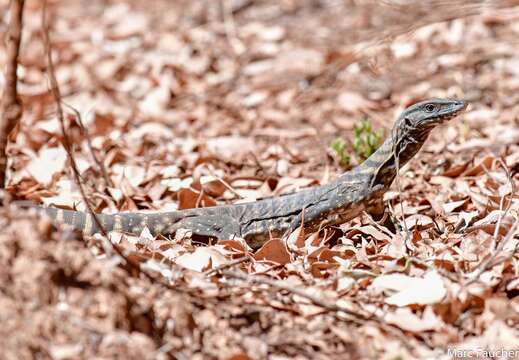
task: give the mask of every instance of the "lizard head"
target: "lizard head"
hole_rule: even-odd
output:
[[[419,102],[405,109],[399,117],[394,126],[390,136],[386,141],[363,165],[364,169],[366,167],[375,169],[372,184],[390,184],[396,175],[396,168],[401,167],[405,164],[419,151],[433,128],[446,121],[453,118],[461,113],[466,109],[468,104],[466,101],[453,99],[431,99]]]
[[[468,105],[467,101],[454,99],[431,99],[422,101],[410,106],[402,112],[394,126],[392,132],[393,143],[397,154],[404,153],[408,151],[416,152],[411,149],[417,146],[413,146],[419,144],[418,149],[422,145],[433,128],[442,123],[455,117],[464,111]]]
[[[403,111],[393,129],[397,129],[400,136],[421,138],[420,134],[424,133],[428,134],[433,128],[442,123],[455,117],[466,109],[468,105],[467,101],[454,99],[431,99],[419,102],[409,107]]]

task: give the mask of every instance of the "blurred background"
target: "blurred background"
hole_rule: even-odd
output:
[[[67,103],[81,113],[92,134],[110,138],[113,143],[104,147],[107,152],[120,141],[131,142],[132,131],[148,123],[134,137],[150,132],[162,136],[171,145],[195,141],[208,150],[256,167],[258,161],[243,153],[245,148],[266,150],[273,142],[291,145],[296,156],[288,161],[297,163],[299,154],[304,158],[303,170],[298,168],[290,175],[297,177],[299,171],[316,178],[326,164],[339,160],[329,148],[337,137],[345,138],[345,149],[352,151],[351,137],[355,125],[367,119],[375,129],[389,129],[397,112],[414,101],[429,97],[459,97],[472,101],[473,114],[454,126],[454,135],[469,136],[468,129],[492,132],[496,124],[514,121],[519,100],[517,38],[519,30],[519,10],[515,1],[306,1],[259,1],[237,0],[201,1],[154,1],[49,1],[49,12],[58,78],[63,96]],[[44,130],[39,134],[22,132],[17,142],[31,144],[38,150],[42,140],[49,140],[45,127],[55,125],[45,72],[44,55],[41,39],[41,1],[27,1],[20,75],[20,92],[26,107],[22,124]],[[291,170],[277,160],[262,166],[277,175],[287,175]],[[6,0],[2,4],[4,17],[0,26],[5,29],[7,19]],[[174,163],[179,153],[164,156]],[[132,161],[139,157],[138,149],[133,149]],[[150,159],[158,156],[148,149]],[[353,158],[352,166],[362,160]],[[1,52],[0,64],[6,55]]]

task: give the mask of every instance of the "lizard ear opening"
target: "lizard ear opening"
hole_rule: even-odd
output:
[[[405,126],[410,127],[412,127],[412,123],[411,118],[410,120],[407,116],[406,118],[405,116],[404,121]]]

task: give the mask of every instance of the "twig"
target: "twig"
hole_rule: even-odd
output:
[[[495,248],[495,244],[497,243],[497,236],[499,235],[499,231],[501,226],[502,219],[506,217],[512,205],[513,200],[513,196],[515,192],[515,184],[512,178],[511,174],[502,158],[499,158],[499,162],[502,167],[507,175],[507,179],[511,187],[510,201],[507,205],[503,215],[503,210],[504,202],[506,198],[506,194],[501,197],[499,207],[500,207],[500,211],[494,234],[493,233],[494,244],[493,248]]]
[[[78,167],[74,157],[71,142],[68,133],[66,129],[63,109],[61,105],[61,95],[58,83],[55,74],[55,70],[52,55],[51,42],[49,32],[50,32],[46,14],[47,10],[47,2],[44,0],[42,10],[42,29],[44,44],[47,60],[48,73],[51,86],[51,91],[56,103],[57,116],[59,121],[63,139],[62,143],[66,152],[72,168],[76,183],[89,212],[93,217],[96,224],[100,228],[103,235],[107,235],[105,230],[98,218],[97,214],[94,212],[85,192]]]
[[[114,187],[114,185],[108,174],[103,162],[99,159],[94,150],[90,136],[88,130],[84,125],[81,115],[78,110],[71,106],[63,102],[63,104],[73,111],[76,115],[76,119],[80,127],[81,131],[87,142],[88,147],[92,157],[102,175],[106,185],[110,187]]]
[[[266,260],[261,260],[268,265],[268,264],[272,264],[272,265],[266,268],[261,271],[255,272],[254,275],[263,275],[271,272],[271,271],[279,269],[284,267],[285,266],[284,264],[274,263],[270,261]]]
[[[514,256],[518,249],[519,243],[515,246],[513,250],[506,256],[501,259],[497,260],[496,259],[502,252],[507,243],[512,239],[515,233],[519,226],[519,218],[518,217],[504,239],[499,244],[495,251],[485,260],[480,263],[476,270],[471,273],[470,279],[466,281],[463,285],[464,288],[478,281],[480,277],[483,273],[504,262],[510,259]]]
[[[239,199],[243,199],[244,197],[239,194],[233,187],[224,180],[216,175],[215,174],[208,166],[205,166],[206,169],[209,173],[212,176],[223,185],[227,189],[233,194],[239,198]]]
[[[470,279],[464,283],[464,287],[468,286],[479,280],[480,276],[485,272],[502,263],[512,258],[518,249],[519,243],[514,248],[508,255],[498,259],[497,258],[503,251],[508,242],[511,240],[519,226],[519,219],[518,217],[503,240],[496,245],[492,246],[494,250],[490,256],[479,264],[476,270],[471,273]],[[502,209],[505,196],[502,197],[500,201],[500,211],[493,237],[494,244],[497,244],[497,237],[501,226],[502,218],[506,217],[511,207],[515,190],[515,184],[508,168],[502,159],[499,159],[500,164],[506,172],[507,178],[511,186],[511,196],[510,201],[503,213]]]
[[[204,195],[204,191],[203,186],[200,191],[197,192],[199,193],[197,199],[195,203],[195,208],[199,208],[202,201]],[[192,189],[196,192],[198,191],[196,189]]]
[[[318,296],[309,293],[302,289],[289,286],[278,281],[263,277],[255,276],[237,272],[229,271],[222,271],[221,274],[226,277],[238,279],[246,282],[266,285],[277,290],[286,291],[290,293],[306,299],[312,302],[313,304],[333,313],[337,317],[342,320],[345,320],[339,316],[339,312],[348,315],[351,321],[359,325],[364,325],[368,322],[373,322],[377,324],[387,332],[390,333],[400,340],[403,346],[409,351],[414,353],[414,349],[409,342],[409,339],[401,329],[387,323],[381,318],[374,314],[365,315],[358,313]]]
[[[221,271],[229,268],[234,266],[251,260],[251,256],[244,256],[239,258],[238,258],[223,264],[213,269],[211,269],[205,272],[206,277],[207,276],[211,276]]]
[[[7,154],[6,152],[9,139],[9,135],[18,123],[22,115],[22,106],[17,94],[17,67],[20,48],[23,19],[24,0],[11,0],[10,7],[10,21],[7,33],[6,53],[7,55],[5,73],[5,86],[1,104],[0,105],[0,189],[5,187],[7,167]]]
[[[244,53],[245,47],[241,40],[237,37],[236,28],[233,15],[232,6],[229,0],[221,0],[221,2],[223,17],[224,25],[226,36],[233,50],[236,55],[240,55]]]
[[[293,294],[311,301],[312,303],[329,311],[338,312],[343,312],[353,317],[358,320],[372,320],[376,319],[375,315],[366,316],[343,307],[325,299],[324,297],[319,297],[299,288],[292,287],[275,280],[264,277],[249,275],[243,273],[225,270],[227,271],[221,271],[221,275],[231,278],[233,278],[252,283],[268,285],[270,287],[279,290],[287,291]]]
[[[393,154],[395,161],[396,173],[395,182],[397,187],[399,200],[400,204],[400,209],[402,213],[402,219],[404,227],[406,234],[406,242],[405,240],[406,247],[410,250],[414,250],[411,241],[411,235],[407,225],[406,220],[403,204],[403,199],[402,194],[399,174],[400,168],[399,158],[397,152],[397,142],[393,141]],[[393,137],[394,140],[397,137]],[[390,135],[393,136],[394,134]]]
[[[390,2],[386,0],[378,0],[381,6],[391,3],[397,12],[403,16],[400,21],[395,21],[394,25],[381,29],[377,27],[365,33],[361,39],[348,47],[352,52],[351,57],[332,62],[324,67],[323,70],[312,79],[311,85],[297,95],[294,101],[299,105],[303,96],[311,90],[316,88],[319,81],[323,79],[321,87],[325,86],[331,88],[338,80],[338,75],[342,69],[354,62],[359,63],[368,59],[372,56],[370,50],[384,45],[388,45],[396,39],[412,33],[418,29],[436,23],[445,22],[458,19],[462,19],[479,14],[488,9],[486,5],[467,3],[463,1],[448,1],[442,4],[438,1],[425,1],[421,2],[415,1],[408,1],[401,5],[396,2]],[[505,8],[509,8],[514,5],[508,5],[504,1],[503,4],[495,3],[493,7],[498,9]],[[424,11],[425,16],[408,16],[418,9]],[[436,11],[436,9],[445,9],[442,11]],[[365,38],[370,40],[364,42]],[[418,79],[412,78],[414,82]],[[445,4],[449,4],[447,9]]]
[[[101,233],[106,239],[111,248],[129,267],[145,277],[152,282],[158,283],[171,290],[185,294],[194,295],[192,290],[172,286],[161,279],[145,271],[135,259],[127,257],[119,247],[115,246],[109,239],[107,231],[102,225],[97,214],[96,214],[87,198],[80,175],[79,170],[72,151],[71,142],[65,126],[64,114],[61,104],[61,96],[59,86],[55,74],[54,64],[52,58],[52,53],[49,27],[47,21],[46,10],[48,2],[44,1],[42,11],[42,29],[44,44],[47,60],[48,70],[51,86],[51,91],[56,102],[57,114],[60,125],[63,138],[63,145],[71,164],[72,169],[75,181],[78,187],[82,197],[86,205],[88,213],[92,216]],[[126,271],[130,272],[130,269],[123,267]]]

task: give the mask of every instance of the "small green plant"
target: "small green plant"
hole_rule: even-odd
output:
[[[383,130],[373,131],[371,124],[367,119],[360,121],[360,124],[356,124],[354,127],[354,134],[353,149],[356,155],[362,159],[366,159],[374,153],[379,146],[381,142],[383,134]]]
[[[346,143],[343,139],[339,137],[332,141],[330,146],[334,150],[337,155],[339,159],[340,165],[344,167],[348,167],[350,165],[351,159],[350,155],[347,152],[346,147]]]
[[[354,126],[354,137],[353,146],[354,156],[361,161],[366,159],[374,153],[379,146],[382,140],[383,132],[382,130],[374,131],[369,121],[366,119]],[[332,141],[330,145],[337,155],[341,166],[346,167],[350,167],[352,156],[348,153],[345,140],[339,137]]]

